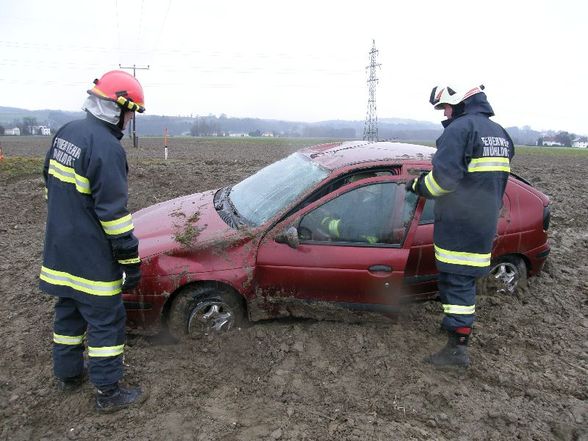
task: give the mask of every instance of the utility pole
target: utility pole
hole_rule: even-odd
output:
[[[138,139],[136,135],[136,112],[133,112],[132,123],[132,130],[133,146],[134,148],[138,148]],[[136,70],[148,70],[150,66],[148,65],[145,67],[137,67],[134,63],[133,66],[123,66],[119,64],[119,68],[124,69],[128,69],[128,70],[132,69],[133,73],[133,76],[136,77]]]
[[[377,114],[376,109],[376,86],[378,82],[376,75],[376,67],[380,67],[381,64],[376,63],[376,57],[379,51],[376,48],[374,39],[371,51],[369,52],[370,56],[370,65],[365,68],[369,70],[369,76],[367,81],[369,88],[369,95],[367,113],[364,128],[363,139],[373,142],[378,140]]]

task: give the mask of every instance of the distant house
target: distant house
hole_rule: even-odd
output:
[[[547,136],[543,138],[542,143],[543,146],[563,146],[563,144],[555,139],[554,137],[549,137]]]
[[[20,128],[16,127],[14,128],[9,128],[5,129],[4,134],[4,135],[13,136],[20,136]]]
[[[249,137],[249,134],[243,133],[231,133],[230,132],[229,137]]]
[[[273,132],[264,132],[260,135],[263,137],[274,137],[274,136]]]
[[[46,126],[41,126],[34,126],[32,132],[33,135],[37,135],[48,136],[51,134],[50,128]]]
[[[580,138],[575,138],[572,142],[572,147],[581,148],[588,148],[588,137],[578,137]]]

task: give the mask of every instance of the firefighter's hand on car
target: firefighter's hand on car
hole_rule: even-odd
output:
[[[140,264],[134,264],[132,265],[123,265],[123,272],[124,270],[122,289],[123,292],[131,290],[136,287],[139,283],[141,278]]]
[[[411,192],[422,196],[423,194],[420,190],[424,184],[424,181],[426,176],[428,172],[422,172],[418,177],[406,183],[405,188],[407,192]]]
[[[414,178],[414,179],[407,182],[405,186],[406,193],[407,192],[417,193],[416,192],[415,188],[418,178]]]

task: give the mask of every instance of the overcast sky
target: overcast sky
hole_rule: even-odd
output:
[[[494,0],[490,1],[388,0],[379,1],[365,0],[230,1],[150,0],[103,0],[96,2],[77,0],[0,0],[0,106],[40,109],[79,110],[93,79],[105,72],[122,66],[150,67],[136,72],[145,89],[147,113],[159,115],[221,115],[307,121],[338,119],[365,120],[368,96],[366,68],[373,39],[379,52],[378,60],[377,113],[379,118],[405,118],[437,122],[443,117],[427,103],[432,86],[445,83],[466,87],[483,83],[496,115],[495,120],[506,126],[529,125],[536,130],[553,129],[588,135],[588,0]]]

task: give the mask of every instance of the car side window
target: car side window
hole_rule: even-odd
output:
[[[375,169],[361,170],[352,174],[345,175],[334,180],[321,188],[313,194],[291,212],[292,213],[310,204],[345,185],[356,180],[382,176],[398,175],[400,172],[400,167],[393,167],[388,169]]]
[[[405,199],[404,186],[391,182],[385,182],[361,186],[343,194],[308,213],[302,218],[298,228],[300,241],[325,241],[342,244],[365,245],[374,245],[378,244],[395,245],[401,244],[404,238],[407,226],[410,222],[416,201]]]
[[[419,225],[429,224],[434,223],[434,211],[435,201],[432,199],[427,199],[426,201],[419,221]]]

